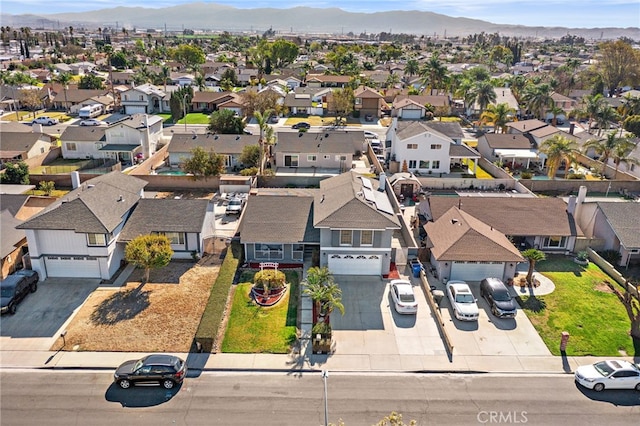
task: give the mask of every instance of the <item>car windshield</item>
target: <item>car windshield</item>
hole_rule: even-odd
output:
[[[14,296],[14,288],[10,287],[5,287],[1,289],[1,297],[8,297],[10,298]]]
[[[231,200],[229,203],[229,205],[235,206],[233,205],[237,206],[241,205],[241,201],[239,200]]]
[[[510,301],[511,299],[511,297],[509,293],[505,291],[495,291],[493,295],[494,300],[499,301]]]
[[[399,296],[400,301],[403,302],[412,303],[416,300],[415,299],[413,294],[405,294],[401,293]]]
[[[606,361],[603,361],[598,363],[594,364],[594,367],[601,375],[606,376],[610,375],[614,370],[613,369]]]
[[[455,298],[456,303],[472,303],[474,302],[474,298],[472,294],[457,294]]]

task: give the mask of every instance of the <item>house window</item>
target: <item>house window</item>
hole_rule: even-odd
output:
[[[125,95],[124,98],[125,101],[128,101],[128,95]]]
[[[310,162],[316,162],[317,160],[317,156],[315,155],[308,155],[307,157],[307,161]]]
[[[564,248],[566,247],[567,239],[566,237],[561,237],[554,236],[550,237],[545,237],[543,241],[543,247],[550,248]]]
[[[184,245],[184,233],[172,232],[154,232],[155,235],[163,235],[167,237],[172,245]]]
[[[439,169],[440,167],[440,161],[438,160],[434,160],[432,163],[432,169]]]
[[[352,244],[352,231],[350,230],[341,230],[340,233],[340,245],[343,246],[351,246]]]
[[[438,150],[442,149],[442,145],[440,144],[431,144],[430,148],[432,149],[430,150]]]
[[[335,161],[346,161],[346,156],[344,155],[336,155],[335,157]]]
[[[355,98],[355,105],[362,105],[362,98]]]
[[[302,244],[293,244],[292,247],[292,259],[294,260],[301,261],[303,260],[304,252],[304,245]]]
[[[139,98],[140,101],[144,101],[144,99],[143,95],[140,95]]]
[[[298,167],[299,160],[299,156],[297,155],[285,155],[284,158],[284,166],[287,167]]]
[[[418,148],[418,144],[407,144],[407,149],[416,149]]]
[[[420,160],[419,164],[419,168],[422,169],[429,169],[430,167],[430,161]]]
[[[68,142],[67,141],[66,146],[67,151],[77,151],[77,145],[76,143]]]
[[[87,236],[88,246],[106,246],[106,238],[105,234],[98,234],[89,233]]]
[[[373,245],[373,231],[371,230],[362,230],[361,233],[360,244],[363,246],[369,246]]]
[[[630,170],[631,172],[635,171],[635,164],[631,164],[630,166]]]
[[[415,160],[409,160],[408,164],[408,168],[415,169],[416,167],[417,161]]]
[[[255,252],[255,258],[262,260],[276,260],[283,259],[283,249],[281,244],[257,244]]]

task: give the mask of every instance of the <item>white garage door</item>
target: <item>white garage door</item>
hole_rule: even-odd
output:
[[[98,260],[94,258],[78,257],[47,257],[45,261],[47,274],[50,277],[71,277],[94,278],[101,278],[99,263]]]
[[[125,113],[132,115],[130,114],[142,113],[142,114],[146,113],[146,107],[144,106],[133,106],[127,105],[125,108]]]
[[[403,109],[402,112],[402,118],[405,119],[420,119],[422,110],[420,109]]]
[[[329,255],[328,268],[332,274],[339,275],[381,275],[382,261],[382,257],[379,255],[353,255],[349,254],[347,255],[334,254]]]
[[[504,271],[504,262],[453,262],[450,279],[455,279],[469,281],[479,281],[487,277],[496,277],[502,279]]]

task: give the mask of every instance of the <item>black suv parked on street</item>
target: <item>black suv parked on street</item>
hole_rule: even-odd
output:
[[[38,273],[32,270],[20,270],[8,276],[0,282],[1,310],[2,315],[3,313],[15,314],[17,308],[17,304],[23,300],[29,292],[34,293],[37,289],[37,284],[39,280]]]
[[[176,356],[163,354],[152,354],[137,360],[126,361],[117,368],[114,374],[114,381],[123,389],[128,389],[134,384],[159,384],[166,389],[170,389],[184,380],[187,370],[186,362]]]

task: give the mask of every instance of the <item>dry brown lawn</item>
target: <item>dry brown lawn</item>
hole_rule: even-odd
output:
[[[220,262],[218,254],[203,258],[197,263],[176,261],[172,262],[166,267],[151,271],[150,280],[144,286],[140,286],[143,271],[137,268],[129,278],[126,285],[120,288],[94,291],[67,328],[66,343],[64,350],[134,352],[189,352],[197,328],[219,269]],[[59,350],[62,346],[62,339],[58,338],[50,350]]]

